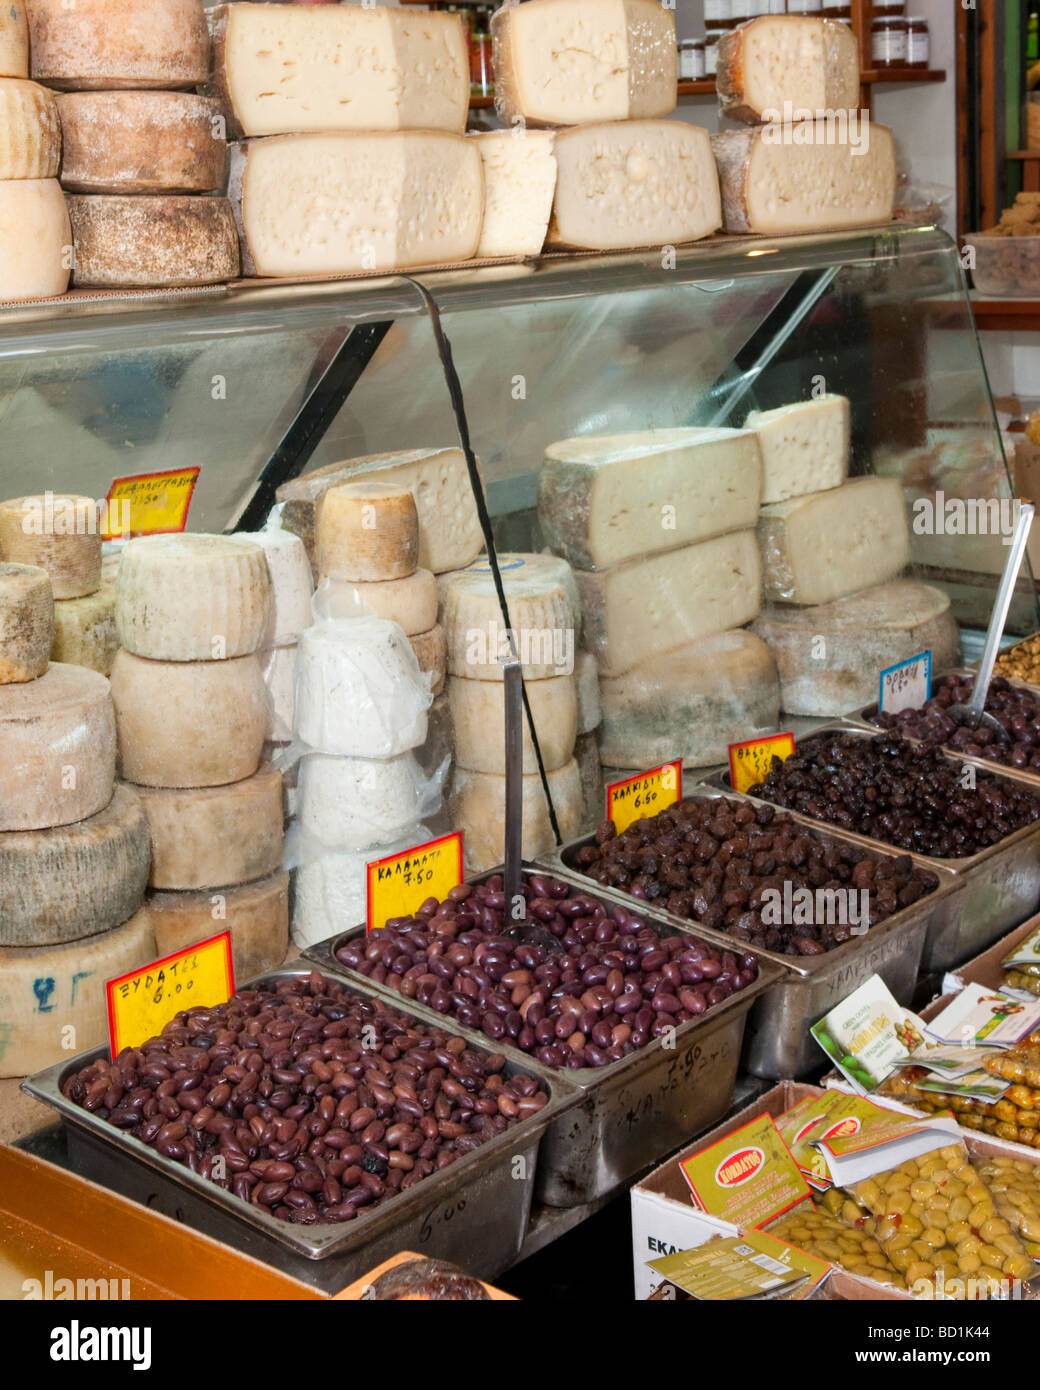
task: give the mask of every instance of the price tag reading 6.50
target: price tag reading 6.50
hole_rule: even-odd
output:
[[[225,1003],[234,992],[230,933],[226,931],[106,983],[111,1051],[113,1060],[125,1047],[134,1047],[157,1034],[179,1011],[195,1006],[212,1007]]]
[[[794,752],[794,733],[782,733],[729,746],[730,777],[733,790],[739,793],[746,793],[752,787],[763,780],[771,768],[773,759],[778,757],[782,762]]]
[[[388,920],[411,916],[430,896],[442,901],[449,892],[463,881],[462,832],[455,832],[437,839],[367,864],[367,931],[382,928]]]
[[[638,819],[655,815],[681,799],[682,769],[681,760],[664,765],[626,780],[608,785],[606,792],[606,804],[607,818],[614,821],[618,836]]]

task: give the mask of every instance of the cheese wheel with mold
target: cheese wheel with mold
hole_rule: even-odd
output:
[[[57,178],[62,150],[62,133],[53,92],[35,83],[17,78],[0,78],[0,180],[32,180]]]
[[[25,10],[25,0],[8,0],[0,9],[0,76],[25,79],[29,77],[29,57],[28,28]]]
[[[90,668],[105,676],[110,676],[119,643],[116,625],[116,583],[103,581],[97,593],[76,599],[57,600],[54,605],[54,634],[50,660]]]
[[[448,680],[447,689],[454,730],[456,766],[465,770],[505,774],[505,717],[504,682],[465,679],[453,676]],[[527,693],[546,771],[554,771],[564,766],[573,756],[578,729],[577,683],[573,675],[562,675],[527,683]],[[525,713],[522,712],[523,750],[523,771],[528,774],[537,773],[538,767]]]
[[[47,670],[54,631],[54,603],[51,582],[46,572],[37,566],[0,562],[0,685],[33,681]]]
[[[27,0],[32,77],[48,85],[67,90],[100,90],[192,87],[207,80],[211,45],[202,0],[73,0]]]
[[[505,850],[505,775],[455,769],[450,802],[451,824],[462,832],[467,872],[480,872],[502,863]],[[526,859],[551,851],[555,843],[541,777],[536,773],[522,777],[522,853]],[[584,797],[578,764],[572,757],[563,767],[547,774],[562,840],[572,839],[580,829],[584,813]]]
[[[824,18],[764,15],[721,35],[718,45],[716,85],[721,115],[753,124],[783,119],[785,109],[834,112],[858,110],[860,103],[859,45],[850,25]]]
[[[77,598],[97,592],[101,582],[101,530],[96,502],[89,498],[75,495],[49,494],[21,497],[0,502],[0,555],[8,562],[37,566],[49,574],[55,599]]]
[[[408,639],[418,662],[421,671],[431,676],[431,691],[435,697],[444,690],[447,667],[447,641],[444,628],[437,623],[429,631],[412,635]]]
[[[151,288],[177,288],[221,283],[237,277],[240,266],[238,241],[230,205],[226,198],[164,194],[147,197],[110,195],[72,194],[67,198],[75,249],[73,284],[78,288],[128,287]]]
[[[196,892],[152,892],[147,900],[159,957],[165,956],[224,932],[230,931],[232,961],[236,985],[242,985],[254,977],[279,966],[285,961],[289,942],[289,873],[280,871],[256,881],[233,887]]]
[[[351,581],[377,581],[401,579],[413,574],[418,567],[418,516],[414,497],[410,491],[400,486],[360,481],[335,485],[323,497],[317,520],[317,556],[320,575]]]
[[[375,582],[356,582],[353,586],[359,598],[381,618],[397,623],[409,638],[428,632],[437,624],[438,603],[436,577],[428,570],[419,568],[412,574],[401,579]]]
[[[64,195],[57,179],[0,181],[0,302],[51,298],[65,293],[68,287],[72,257],[72,232]]]
[[[62,139],[61,181],[64,188],[77,193],[110,194],[208,193],[224,191],[227,149],[219,102],[192,93],[160,91],[68,92],[57,97]]]

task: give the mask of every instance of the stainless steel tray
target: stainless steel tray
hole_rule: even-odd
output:
[[[295,1226],[263,1212],[67,1099],[60,1088],[67,1077],[109,1051],[103,1046],[37,1073],[22,1083],[22,1090],[58,1111],[66,1128],[71,1166],[78,1173],[328,1292],[336,1292],[399,1250],[408,1249],[454,1261],[474,1274],[491,1278],[509,1266],[518,1255],[526,1233],[541,1142],[550,1123],[575,1096],[541,1071],[507,1057],[506,1074],[524,1071],[536,1076],[551,1097],[547,1107],[410,1189],[343,1225]],[[241,987],[247,988],[311,974],[311,966],[271,971]],[[383,1008],[387,1000],[340,970],[335,977],[358,995]],[[486,1037],[477,1042],[470,1034],[468,1044],[490,1052]],[[449,1021],[438,1016],[438,1026],[455,1033]],[[417,1011],[399,1007],[396,1012],[417,1018]]]
[[[504,1040],[495,1044],[519,1070],[527,1069],[577,1089],[579,1101],[552,1118],[539,1155],[536,1198],[550,1206],[576,1206],[596,1201],[716,1122],[726,1112],[734,1089],[746,1021],[754,1000],[782,977],[783,969],[771,961],[761,960],[759,978],[745,990],[677,1028],[674,1047],[668,1049],[659,1037],[620,1061],[603,1068],[550,1069]],[[336,960],[335,950],[366,930],[361,925],[309,948],[303,955],[321,968],[353,980],[364,979]],[[733,950],[732,939],[713,932],[663,922],[657,915],[640,911],[639,915],[660,936],[693,935],[721,949]],[[419,1019],[434,1021],[486,1047],[487,1037],[408,999],[404,1006]],[[560,874],[583,894],[614,907],[623,900],[591,890],[588,881]],[[401,994],[365,980],[371,989],[400,1004]],[[493,870],[468,880],[479,884],[500,870]],[[547,871],[525,864],[524,877]]]
[[[746,945],[717,931],[711,934],[785,968],[785,974],[753,1005],[745,1039],[743,1065],[751,1074],[775,1080],[796,1078],[817,1068],[824,1059],[808,1028],[874,973],[880,974],[900,1004],[911,1003],[929,931],[948,929],[947,924],[958,915],[957,902],[962,886],[949,869],[919,860],[939,876],[939,889],[821,957],[797,957]],[[642,909],[645,905],[618,888],[601,887],[573,865],[577,852],[595,840],[587,836],[564,847],[552,856],[553,869],[568,879],[593,886],[596,893]],[[851,841],[853,837],[800,817],[794,817],[817,840]],[[705,930],[692,920],[681,918],[653,904],[648,912],[674,926],[699,933]],[[692,789],[686,798],[736,796],[728,787],[725,793],[707,784]],[[889,858],[895,852],[889,848],[883,852]]]

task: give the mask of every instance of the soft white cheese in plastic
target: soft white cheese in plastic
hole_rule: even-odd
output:
[[[437,811],[440,797],[435,793],[429,805],[431,787],[411,751],[386,759],[309,754],[300,761],[298,812],[302,830],[332,849],[365,849],[399,839],[425,815]]]
[[[291,936],[295,945],[303,949],[365,922],[367,913],[367,864],[426,842],[432,838],[432,832],[422,824],[414,826],[398,841],[364,850],[321,852],[319,847],[312,847],[312,856],[305,857],[296,870],[291,921]]]
[[[299,537],[288,531],[276,528],[257,532],[236,532],[232,539],[259,545],[266,555],[273,588],[273,623],[268,640],[268,645],[277,646],[295,642],[301,632],[313,623],[311,600],[314,586],[311,569],[305,546]]]

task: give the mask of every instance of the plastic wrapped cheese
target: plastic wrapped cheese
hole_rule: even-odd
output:
[[[440,778],[426,779],[413,753],[408,752],[386,759],[309,754],[300,761],[298,811],[301,831],[333,850],[361,850],[400,839],[425,816],[435,814],[440,804]]]
[[[411,826],[401,839],[365,850],[343,851],[327,851],[311,846],[295,871],[292,913],[292,940],[297,947],[304,949],[364,922],[367,914],[367,864],[424,843],[432,838],[432,832],[422,824]]]
[[[278,527],[256,532],[236,532],[230,539],[258,545],[264,552],[268,563],[273,591],[273,620],[267,639],[270,645],[279,646],[296,642],[301,632],[313,622],[311,603],[314,585],[306,549],[298,536]]]
[[[766,15],[722,34],[718,46],[717,88],[722,115],[756,124],[764,120],[786,120],[785,110],[805,112],[855,110],[859,107],[860,90],[859,45],[849,25],[828,19]]]
[[[270,706],[270,721],[267,732],[267,740],[276,743],[287,743],[292,740],[295,720],[295,683],[297,643],[267,649],[259,654],[264,680]]]

